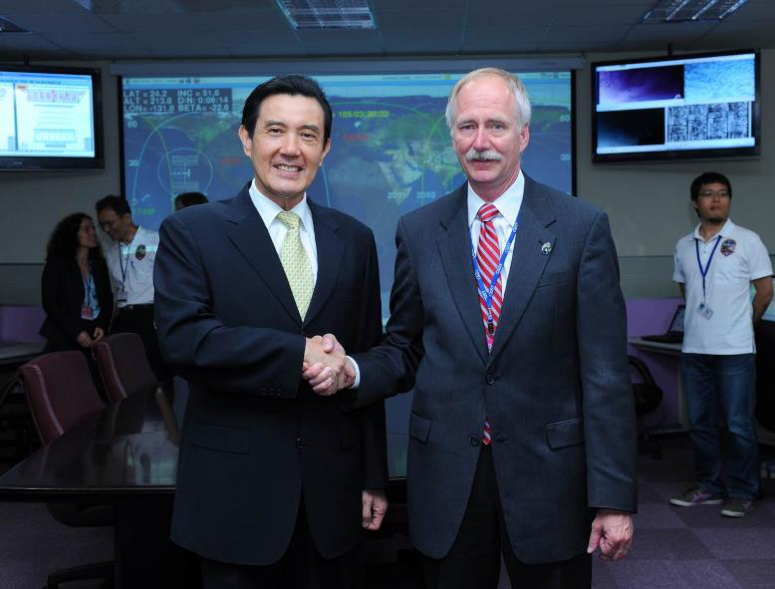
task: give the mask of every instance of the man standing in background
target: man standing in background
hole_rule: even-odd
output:
[[[106,248],[106,258],[115,294],[116,312],[112,322],[111,333],[136,332],[142,339],[149,362],[159,380],[164,379],[165,373],[154,322],[154,297],[153,270],[159,239],[159,233],[134,224],[130,207],[125,198],[109,194],[98,201],[96,207],[99,227],[113,240],[112,245]]]
[[[692,442],[695,454],[696,485],[669,501],[674,505],[688,507],[704,504],[723,504],[720,514],[729,517],[742,517],[748,514],[759,492],[758,446],[755,422],[755,347],[753,326],[761,317],[773,297],[772,278],[773,270],[767,250],[757,234],[734,224],[729,217],[732,194],[731,182],[721,173],[707,172],[696,178],[690,188],[691,199],[700,221],[693,232],[681,238],[676,244],[673,280],[678,282],[686,303],[681,367],[683,384],[687,399]],[[724,420],[729,433],[727,459],[728,485],[721,481],[722,457],[720,419]],[[752,303],[750,296],[751,284],[756,292]]]

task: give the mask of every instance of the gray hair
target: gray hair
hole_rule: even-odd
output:
[[[457,115],[457,95],[466,84],[484,76],[495,76],[501,78],[508,86],[514,97],[514,113],[520,129],[530,122],[532,107],[525,86],[517,76],[499,68],[482,68],[469,73],[459,80],[450,92],[445,113],[447,125],[452,133],[455,119]]]

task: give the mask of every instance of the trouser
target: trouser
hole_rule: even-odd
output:
[[[334,559],[324,559],[319,553],[311,537],[305,510],[302,499],[294,532],[287,550],[280,560],[267,566],[253,566],[232,564],[201,558],[203,589],[362,589],[364,585],[360,546]]]
[[[423,555],[423,573],[427,589],[495,589],[498,584],[502,555],[513,589],[587,589],[591,587],[591,556],[585,553],[565,561],[534,565],[521,562],[513,552],[508,536],[500,503],[491,448],[483,445],[478,463],[467,508],[457,537],[448,555],[441,559],[433,559]]]
[[[697,482],[708,492],[746,499],[755,499],[759,491],[758,446],[755,425],[755,354],[721,355],[691,354],[682,354],[682,377],[688,405],[688,412],[691,429],[690,436],[694,448]],[[727,459],[728,484],[726,489],[721,479],[722,467],[722,449],[719,422],[726,425],[729,433]]]

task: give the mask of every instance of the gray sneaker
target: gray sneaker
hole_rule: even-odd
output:
[[[713,494],[698,486],[690,489],[678,496],[670,499],[670,504],[685,507],[692,507],[698,505],[716,505],[721,504],[724,500],[724,496],[719,494]]]
[[[720,512],[722,516],[740,518],[746,516],[751,511],[753,504],[753,500],[733,497],[726,500]]]

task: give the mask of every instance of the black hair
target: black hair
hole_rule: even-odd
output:
[[[705,172],[693,180],[690,189],[691,198],[694,202],[698,198],[701,187],[710,184],[717,183],[725,185],[729,194],[730,200],[732,196],[732,187],[728,178],[723,174],[716,172]]]
[[[60,220],[54,229],[49,239],[47,246],[47,254],[46,259],[49,260],[56,258],[74,258],[77,254],[79,245],[78,238],[78,234],[81,224],[84,219],[93,220],[90,216],[82,212],[76,212]],[[89,255],[92,259],[103,256],[98,242],[96,248],[90,249]]]
[[[299,95],[315,99],[320,105],[324,113],[324,135],[323,146],[327,143],[331,135],[332,121],[332,110],[324,92],[317,82],[309,77],[297,74],[288,74],[290,75],[277,76],[256,87],[248,97],[243,108],[241,124],[248,131],[248,136],[252,138],[255,130],[256,123],[259,117],[261,103],[267,98],[273,95],[284,94],[293,96]]]
[[[176,208],[179,206],[184,208],[195,205],[208,203],[209,201],[206,195],[200,192],[185,192],[177,195],[174,200],[174,204]]]
[[[112,195],[108,195],[97,201],[95,206],[98,213],[106,209],[112,209],[118,216],[122,216],[126,214],[131,214],[131,209],[126,199],[120,196]]]

